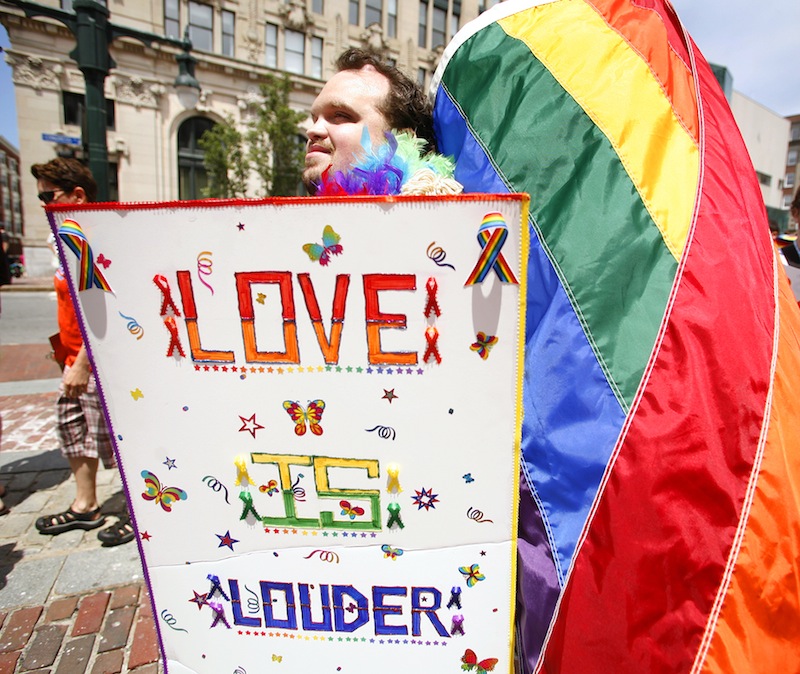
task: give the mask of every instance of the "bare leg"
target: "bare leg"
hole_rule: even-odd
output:
[[[70,467],[76,482],[76,496],[71,508],[76,512],[81,513],[87,513],[99,507],[96,491],[96,478],[99,460],[97,458],[81,457],[69,457]]]

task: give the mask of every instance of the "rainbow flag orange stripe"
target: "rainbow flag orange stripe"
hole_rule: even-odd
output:
[[[435,123],[440,149],[456,159],[456,177],[469,192],[527,192],[531,195],[523,434],[523,480],[520,527],[519,644],[526,672],[649,674],[795,671],[800,654],[800,316],[772,247],[761,193],[746,149],[714,75],[666,0],[506,0],[463,29],[445,51],[435,78]],[[719,241],[737,240],[736,258]]]

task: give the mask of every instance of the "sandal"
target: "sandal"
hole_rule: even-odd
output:
[[[102,543],[104,547],[111,547],[128,543],[134,539],[135,533],[131,523],[129,517],[124,517],[114,524],[103,530],[98,533],[98,538]]]
[[[91,530],[103,525],[105,522],[105,516],[100,514],[100,507],[86,513],[80,513],[76,512],[70,508],[63,512],[56,514],[44,516],[37,519],[35,526],[40,533],[48,535],[54,535],[75,529]]]

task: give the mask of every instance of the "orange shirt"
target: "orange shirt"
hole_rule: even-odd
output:
[[[54,277],[54,285],[57,297],[57,314],[60,338],[62,345],[66,352],[65,365],[72,365],[83,343],[77,317],[72,302],[67,281],[62,270],[58,268]]]

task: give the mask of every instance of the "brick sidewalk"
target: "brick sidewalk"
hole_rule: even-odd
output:
[[[95,531],[74,530],[55,536],[43,536],[34,528],[36,517],[67,508],[74,497],[74,485],[65,460],[60,455],[54,429],[54,409],[59,367],[47,357],[50,345],[29,345],[0,346],[0,407],[3,429],[0,451],[0,483],[8,489],[4,500],[11,513],[0,518],[0,674],[156,674],[163,672],[149,596],[141,579],[143,574],[134,543],[112,548],[102,548]],[[98,474],[98,494],[109,525],[125,508],[117,470],[101,470]],[[25,392],[26,385],[38,392]]]

